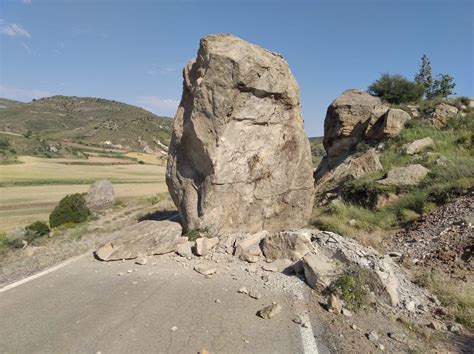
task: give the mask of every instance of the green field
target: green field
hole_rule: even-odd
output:
[[[117,200],[124,201],[150,197],[167,191],[165,180],[165,167],[161,165],[139,164],[134,161],[114,158],[100,157],[85,159],[77,159],[63,158],[53,159],[23,156],[18,158],[19,164],[0,165],[0,232],[8,232],[18,227],[24,226],[37,220],[47,220],[50,212],[61,198],[68,194],[86,192],[90,184],[99,179],[108,179],[112,181]]]

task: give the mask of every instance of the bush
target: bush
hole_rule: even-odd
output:
[[[37,221],[37,222],[31,224],[26,227],[25,228],[25,240],[29,242],[33,241],[35,239],[49,234],[50,233],[50,229],[49,227],[46,223],[41,221]]]
[[[82,194],[74,194],[73,195],[69,195],[63,198],[50,214],[49,221],[52,228],[65,224],[70,223],[80,223],[86,221],[91,211],[87,208],[85,200]]]
[[[341,189],[341,195],[344,201],[367,208],[372,208],[376,205],[378,197],[382,192],[381,188],[373,181],[361,179],[352,179],[346,182],[345,182]]]
[[[10,147],[10,143],[8,139],[1,137],[0,138],[0,149],[2,150],[6,150]]]
[[[381,98],[383,100],[393,104],[399,104],[415,102],[421,99],[424,92],[424,88],[422,85],[414,83],[400,75],[392,75],[385,73],[377,80],[369,86],[368,90],[371,94]]]

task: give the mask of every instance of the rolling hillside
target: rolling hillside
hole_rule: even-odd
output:
[[[25,155],[54,156],[74,155],[81,151],[81,147],[102,148],[162,154],[166,154],[166,148],[170,139],[172,128],[172,119],[165,117],[159,117],[141,108],[119,102],[97,98],[82,97],[54,96],[37,100],[30,103],[23,103],[4,99],[0,99],[0,136],[9,154]]]

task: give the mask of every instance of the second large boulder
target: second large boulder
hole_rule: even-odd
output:
[[[309,221],[313,202],[313,183],[310,145],[303,128],[303,121],[300,109],[299,88],[286,62],[281,56],[231,35],[210,35],[201,40],[197,57],[185,67],[182,99],[175,117],[174,129],[170,146],[166,179],[169,191],[182,217],[185,230],[204,229],[213,235],[237,232],[255,233],[262,230],[277,231],[302,227]]]

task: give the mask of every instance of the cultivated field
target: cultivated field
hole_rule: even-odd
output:
[[[68,194],[86,192],[90,184],[99,179],[108,179],[113,182],[117,201],[126,201],[149,197],[167,191],[164,175],[166,167],[157,165],[143,164],[116,158],[96,157],[89,157],[89,159],[73,159],[69,158],[51,159],[24,156],[18,158],[20,164],[0,165],[0,232],[7,232],[17,227],[24,226],[36,220],[47,220],[50,212],[61,198]]]

